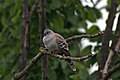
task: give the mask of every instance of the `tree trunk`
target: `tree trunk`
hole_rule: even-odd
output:
[[[40,42],[41,46],[44,46],[42,41],[43,35],[43,33],[46,28],[46,19],[45,6],[45,0],[39,0],[38,10],[39,20],[40,30],[39,28],[40,32]],[[48,55],[44,55],[43,58],[43,68],[42,66],[43,72],[42,79],[45,80],[49,80],[48,73]]]
[[[107,60],[108,55],[109,51],[108,52],[109,47],[109,43],[112,33],[112,29],[114,20],[116,13],[116,8],[117,8],[116,4],[116,0],[111,0],[111,2],[109,12],[108,18],[106,22],[107,26],[106,24],[106,29],[103,36],[102,45],[100,52],[100,55],[98,63],[99,65],[99,70],[97,78],[97,80],[101,80],[102,79],[102,75],[106,60]]]
[[[22,0],[22,7],[23,11],[22,18],[23,29],[22,36],[22,52],[20,54],[19,65],[20,71],[23,70],[26,65],[27,55],[28,55],[29,43],[29,33],[28,20],[29,16],[28,7],[28,0]],[[25,80],[25,79],[24,75],[20,80]]]

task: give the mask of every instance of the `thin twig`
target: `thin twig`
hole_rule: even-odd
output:
[[[95,6],[94,1],[92,0],[90,0],[93,5],[94,8]]]
[[[92,57],[93,56],[95,55],[93,54],[89,54],[85,56],[81,57],[77,57],[67,56],[63,56],[61,55],[48,53],[48,52],[44,50],[45,51],[41,51],[43,54],[52,56],[60,59],[65,59],[63,60],[69,59],[73,61],[83,61],[88,59]]]
[[[77,39],[86,38],[94,38],[100,36],[101,36],[105,33],[103,32],[98,32],[98,33],[91,35],[84,34],[82,35],[75,35],[66,39],[67,42],[73,41]]]
[[[101,0],[96,0],[98,1],[94,4],[95,6],[95,7],[101,2],[99,1],[103,1]]]

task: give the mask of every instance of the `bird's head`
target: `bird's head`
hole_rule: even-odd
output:
[[[44,36],[49,34],[52,33],[53,33],[53,31],[49,29],[45,29],[44,32]]]

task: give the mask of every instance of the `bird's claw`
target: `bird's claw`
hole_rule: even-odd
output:
[[[47,48],[42,47],[41,46],[39,50],[42,52],[47,50],[45,49]]]

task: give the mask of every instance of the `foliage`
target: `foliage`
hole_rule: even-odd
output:
[[[19,66],[18,60],[19,58],[19,54],[21,51],[21,45],[22,25],[22,9],[21,4],[22,6],[21,0],[0,0],[0,80],[10,80],[12,77],[14,73],[18,72]],[[65,37],[66,38],[77,34],[81,34],[84,32],[80,32],[79,29],[84,29],[86,34],[94,34],[100,31],[99,27],[97,25],[93,25],[90,29],[88,29],[86,21],[87,20],[93,23],[95,22],[102,17],[102,14],[99,9],[95,7],[85,6],[82,3],[83,0],[46,0],[46,21],[48,26],[53,30],[59,33]],[[88,61],[82,62],[75,62],[76,68],[77,66],[77,70],[76,72],[72,72],[72,71],[69,67],[66,62],[62,60],[62,61],[52,57],[49,57],[49,74],[50,80],[87,80],[87,79],[91,80],[95,79],[96,72],[92,73],[94,74],[89,74],[88,70],[90,66],[97,62],[98,55],[96,55]],[[31,17],[29,25],[30,31],[30,47],[28,57],[28,61],[36,55],[39,50],[40,45],[39,44],[39,30],[38,15],[36,10]],[[83,49],[80,48],[83,46],[80,42],[82,40],[78,40],[74,42],[69,44],[70,50],[72,55],[79,56],[87,55],[87,54],[91,53],[92,49],[93,48],[99,55],[99,45],[101,42],[101,37],[99,37],[94,39],[90,39],[91,42],[97,42],[97,44],[94,49],[94,47],[90,45],[89,45]],[[38,80],[42,78],[42,68],[41,70],[42,63],[41,58],[38,63],[32,68],[26,76],[28,78],[25,80]],[[32,1],[29,1],[29,7],[31,8],[33,4],[34,0],[30,0]],[[115,75],[114,80],[120,78],[119,71],[116,76]]]

